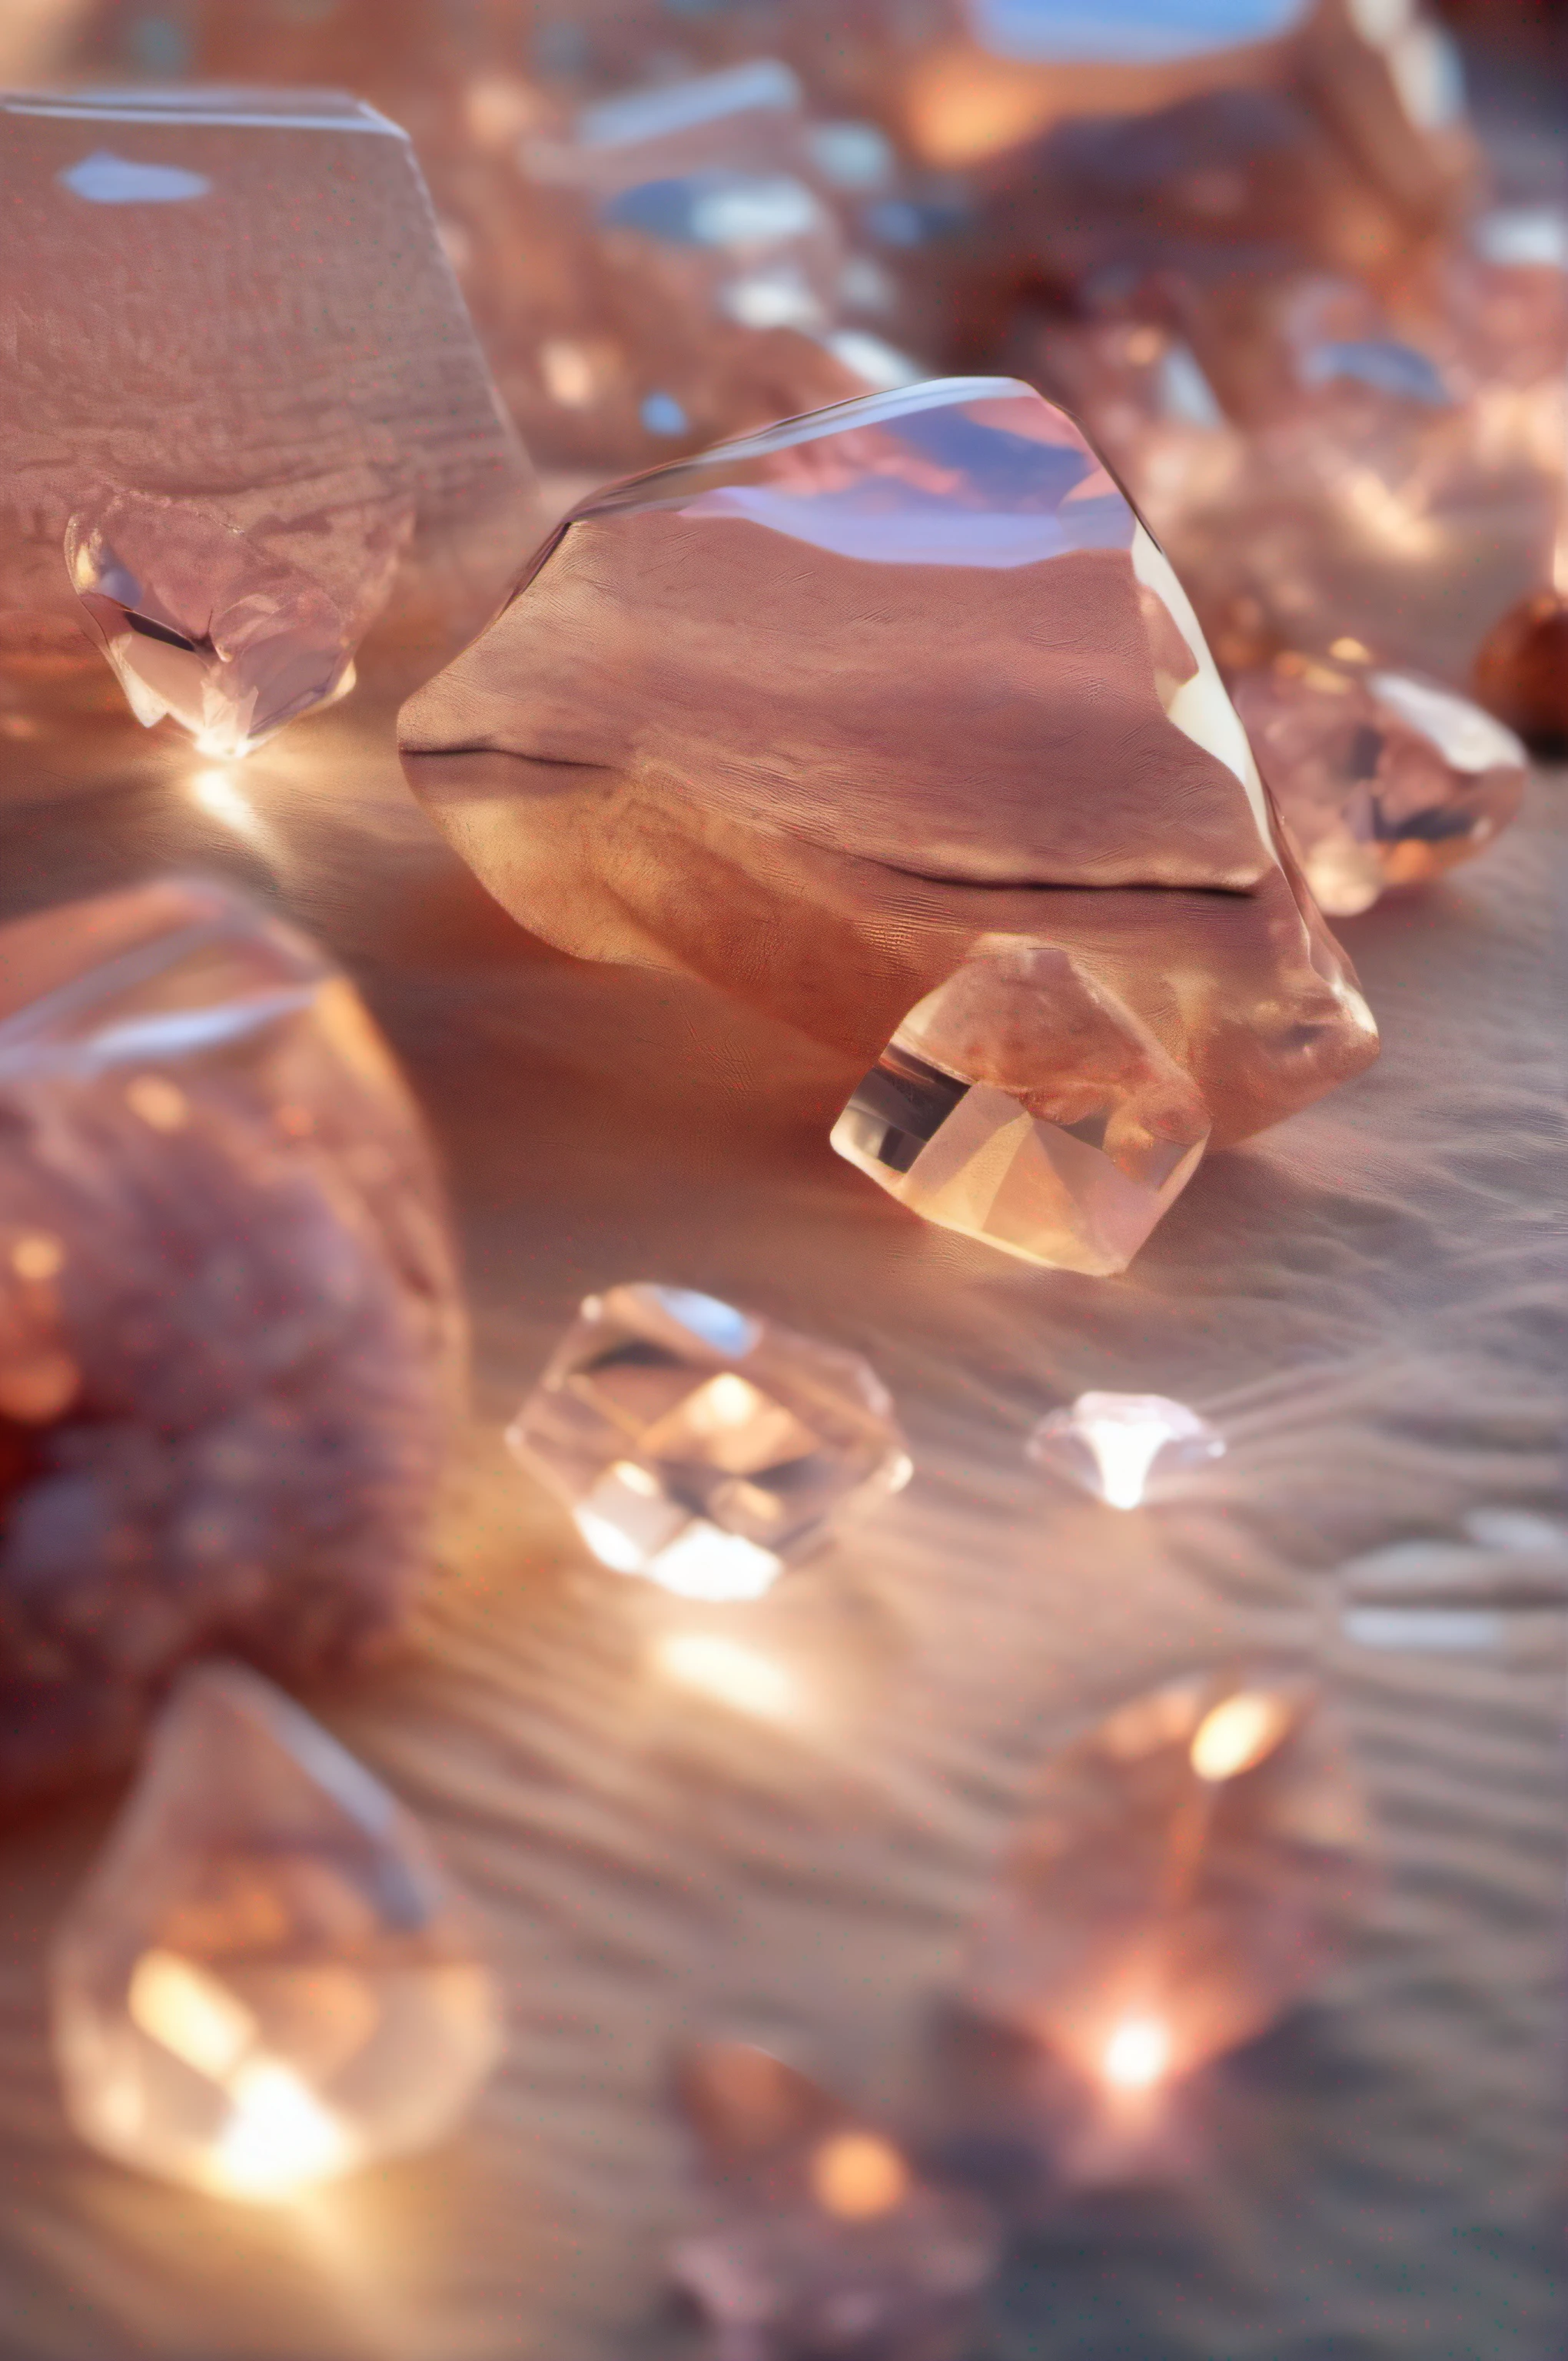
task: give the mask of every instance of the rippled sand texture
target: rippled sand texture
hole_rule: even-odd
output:
[[[349,708],[303,722],[225,785],[156,741],[97,745],[10,744],[0,832],[7,913],[179,861],[267,883],[363,980],[435,1121],[458,1195],[479,1326],[478,1400],[444,1532],[453,1580],[401,1666],[312,1702],[430,1824],[497,1922],[514,2016],[509,2061],[460,2145],[283,2214],[215,2213],[79,2153],[65,2136],[44,2055],[40,1946],[108,1810],[95,1799],[0,1839],[0,2352],[7,2361],[626,2361],[674,2349],[656,2315],[661,2247],[686,2218],[680,2136],[661,2095],[668,2040],[683,2026],[808,2037],[818,2062],[894,2110],[929,2111],[931,2012],[1040,1750],[1098,1706],[1211,1645],[1325,1636],[1372,1784],[1389,1872],[1361,1943],[1313,2007],[1190,2093],[1212,2160],[1179,2198],[1049,2207],[1016,2240],[976,2356],[1054,2361],[1541,2361],[1560,2345],[1563,1614],[1568,1523],[1557,1458],[1563,1353],[1562,777],[1536,780],[1520,828],[1461,881],[1345,928],[1386,1041],[1379,1066],[1246,1148],[1213,1156],[1123,1281],[1039,1273],[917,1222],[830,1154],[826,1132],[856,1074],[844,1061],[678,979],[569,964],[511,929],[406,802],[384,722]],[[643,1655],[666,1610],[653,1594],[586,1565],[563,1513],[505,1461],[499,1433],[584,1290],[646,1275],[727,1292],[872,1356],[899,1399],[919,1473],[872,1527],[790,1579],[754,1624],[819,1700],[811,1727],[748,1723],[651,1681]],[[1049,1488],[1021,1455],[1033,1419],[1088,1386],[1160,1390],[1197,1401],[1230,1433],[1232,1455],[1168,1508],[1122,1517]],[[1343,1627],[1335,1569],[1352,1560],[1358,1622]]]

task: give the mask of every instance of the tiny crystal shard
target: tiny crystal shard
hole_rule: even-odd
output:
[[[619,1571],[643,1576],[686,1598],[714,1600],[757,1598],[771,1587],[787,1559],[808,1550],[839,1514],[883,1498],[906,1481],[911,1471],[885,1389],[862,1358],[686,1290],[636,1283],[589,1298],[508,1434],[513,1452],[563,1495],[594,1555]]]
[[[169,881],[16,921],[0,936],[0,1804],[124,1761],[149,1699],[182,1659],[219,1647],[300,1675],[353,1659],[400,1624],[427,1575],[426,1532],[463,1351],[462,1304],[437,1180],[415,1109],[352,988],[313,946],[225,889]]]
[[[1363,1804],[1346,1756],[1325,1715],[1299,1681],[1267,1674],[1180,1680],[1123,1705],[1064,1752],[1049,1768],[974,1939],[964,1991],[976,2010],[1045,2040],[1091,2083],[1110,2094],[1146,2092],[1256,2036],[1308,1990],[1340,1949],[1365,1891],[1369,1849]]]
[[[1165,1397],[1089,1391],[1069,1405],[1048,1414],[1034,1430],[1025,1447],[1034,1462],[1119,1509],[1135,1509],[1168,1477],[1223,1456],[1227,1445],[1208,1421],[1184,1404]]]
[[[1199,1093],[1143,1025],[1056,947],[1023,942],[1000,945],[972,959],[907,1016],[839,1119],[831,1137],[837,1151],[926,1218],[1048,1266],[1103,1276],[1122,1270],[1195,1171],[1212,1126]]]
[[[138,1785],[56,1939],[51,1975],[56,2053],[71,2121],[86,2141],[127,2165],[230,2198],[267,2201],[442,2139],[457,2123],[492,2067],[500,2046],[498,2000],[469,1906],[446,1882],[412,1817],[315,1722],[262,1679],[236,1667],[211,1664],[185,1676],[156,1729]]]
[[[808,2078],[761,2048],[740,2042],[705,2045],[685,2061],[682,2095],[705,2147],[710,2224],[680,2243],[672,2256],[672,2277],[712,2323],[714,2361],[795,2361],[804,2355],[843,2356],[843,2361],[945,2361],[959,2344],[975,2298],[997,2261],[998,2236],[987,2212],[972,2199],[930,2185],[894,2142]]]
[[[1313,658],[1283,655],[1268,668],[1237,679],[1232,690],[1265,774],[1298,848],[1305,875],[1321,906],[1332,916],[1353,916],[1369,907],[1387,888],[1425,883],[1483,851],[1519,812],[1528,774],[1527,750],[1509,730],[1465,698],[1417,677]]]

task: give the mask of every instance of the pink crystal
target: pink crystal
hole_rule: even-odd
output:
[[[446,1881],[413,1817],[315,1722],[257,1675],[220,1664],[187,1675],[156,1729],[137,1787],[56,1939],[51,1975],[56,2052],[69,2114],[82,2138],[125,2164],[225,2197],[269,2200],[444,2138],[466,2111],[500,2049],[499,2005],[470,1908]]]

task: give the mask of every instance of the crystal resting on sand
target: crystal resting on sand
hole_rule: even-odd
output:
[[[956,379],[838,406],[595,496],[571,513],[490,630],[403,709],[400,734],[411,784],[481,877],[522,922],[569,951],[695,972],[840,1049],[865,1072],[911,1011],[989,938],[1019,938],[1065,951],[1099,1007],[1124,1009],[1196,1087],[1221,1144],[1276,1120],[1363,1068],[1376,1052],[1373,1021],[1282,840],[1246,741],[1179,582],[1136,514],[1071,420],[1014,380]]]
[[[755,1598],[769,1589],[786,1561],[819,1542],[833,1521],[899,1489],[912,1472],[885,1389],[864,1359],[689,1290],[637,1283],[588,1298],[508,1434],[513,1451],[563,1495],[593,1554],[616,1570],[645,1576],[685,1597],[714,1600]]]
[[[268,1683],[234,1666],[208,1664],[185,1676],[155,1730],[141,1778],[102,1856],[56,1937],[51,1978],[55,2046],[70,2117],[84,2140],[124,2163],[225,2198],[284,2201],[313,2184],[441,2140],[456,2125],[494,2064],[500,2044],[499,2004],[471,1909],[445,1879],[413,1817],[315,1722]]]
[[[0,96],[0,148],[8,201],[0,303],[16,325],[0,396],[0,664],[57,670],[82,643],[80,594],[142,711],[158,704],[233,742],[256,735],[244,718],[284,717],[332,694],[371,621],[392,679],[405,687],[478,627],[500,593],[532,519],[531,475],[498,400],[446,260],[410,144],[397,127],[353,100],[329,93],[143,89]],[[139,613],[151,628],[130,651],[109,607]]]
[[[418,1115],[352,987],[311,944],[223,888],[170,881],[47,912],[0,929],[0,1797],[6,1806],[125,1761],[151,1699],[183,1658],[222,1646],[290,1674],[313,1674],[360,1657],[400,1627],[428,1575],[427,1526],[461,1369],[464,1317],[440,1192]]]

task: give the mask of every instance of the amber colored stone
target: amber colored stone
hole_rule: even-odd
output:
[[[224,889],[170,882],[54,910],[0,929],[0,1426],[5,1489],[0,1578],[0,1800],[6,1805],[125,1760],[149,1701],[183,1658],[219,1646],[292,1675],[358,1658],[401,1623],[427,1576],[426,1532],[462,1351],[462,1306],[437,1184],[417,1114],[352,988],[309,943]]]
[[[1025,1448],[1033,1463],[1120,1510],[1133,1510],[1182,1474],[1199,1468],[1224,1455],[1227,1446],[1219,1431],[1190,1407],[1168,1397],[1094,1390],[1046,1415],[1034,1429]]]
[[[1118,1707],[1066,1749],[1046,1771],[974,1938],[963,1990],[976,2009],[1042,2039],[1111,2098],[1151,2091],[1258,2034],[1310,1990],[1341,1949],[1365,1892],[1370,1844],[1363,1803],[1342,1742],[1310,1688],[1267,1671],[1180,1679]]]
[[[222,2197],[284,2201],[316,2183],[439,2141],[460,2121],[499,2052],[499,2004],[472,1910],[447,1881],[414,1818],[319,1725],[264,1680],[234,1665],[208,1664],[185,1676],[154,1731],[138,1784],[56,1938],[51,1971],[55,2048],[70,2119],[83,2139],[123,2163]]]
[[[492,629],[404,709],[400,729],[410,782],[481,876],[522,922],[575,953],[658,963],[700,974],[872,1065],[908,1011],[994,933],[1046,941],[1072,956],[1094,988],[1128,1008],[1197,1086],[1220,1139],[1235,1138],[1309,1101],[1376,1054],[1372,1020],[1281,844],[1247,743],[1175,574],[1073,422],[1016,381],[943,379],[817,414],[589,500],[572,513]]]
[[[1560,757],[1568,748],[1568,599],[1554,590],[1541,593],[1507,615],[1484,644],[1476,661],[1475,686],[1482,701],[1541,753]]]

